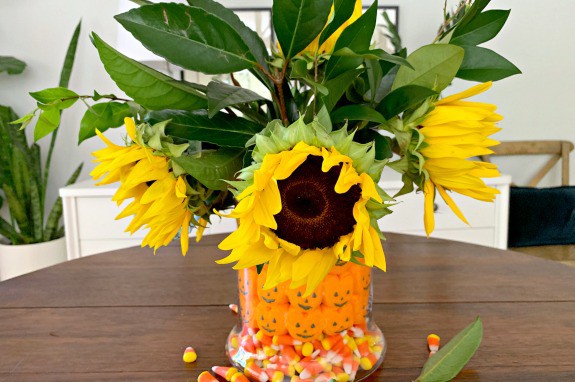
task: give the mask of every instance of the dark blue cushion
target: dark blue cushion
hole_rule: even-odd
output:
[[[510,198],[508,242],[509,247],[570,244],[575,244],[575,186],[563,186],[565,187],[542,188],[511,187]]]

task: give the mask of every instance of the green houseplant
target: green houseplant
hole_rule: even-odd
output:
[[[62,201],[59,197],[46,215],[46,195],[51,161],[57,136],[61,110],[43,115],[36,124],[36,132],[41,132],[45,135],[52,135],[44,167],[42,167],[41,148],[36,142],[29,144],[23,128],[27,121],[22,124],[15,112],[8,106],[0,105],[0,136],[2,143],[0,147],[0,155],[3,159],[0,163],[0,207],[5,201],[9,211],[9,218],[0,217],[0,232],[4,242],[0,250],[0,280],[11,277],[22,272],[14,269],[24,267],[24,271],[31,270],[65,260],[64,228],[61,223],[62,211]],[[30,244],[47,243],[58,240],[60,248],[56,260],[42,260],[38,262],[19,256],[18,252]],[[74,33],[69,45],[60,78],[60,87],[68,85],[74,61],[80,28],[80,23]],[[6,72],[10,75],[22,73],[26,64],[12,57],[0,57],[0,72]],[[73,184],[81,173],[81,163],[66,183]],[[34,140],[36,141],[42,137],[35,133]],[[43,252],[35,248],[35,252]]]

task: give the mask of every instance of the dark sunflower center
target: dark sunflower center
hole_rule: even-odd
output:
[[[335,166],[326,173],[321,170],[322,158],[310,155],[287,179],[278,181],[278,185],[282,202],[282,210],[275,217],[278,226],[276,233],[280,238],[298,245],[303,249],[323,248],[330,247],[337,243],[340,237],[352,232],[355,222],[353,215],[353,207],[360,197],[361,193],[360,187],[356,185],[352,186],[348,192],[341,194],[335,193],[334,188],[341,170],[341,165]]]

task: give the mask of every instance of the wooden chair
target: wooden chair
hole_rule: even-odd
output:
[[[574,147],[572,142],[560,140],[550,140],[546,141],[509,141],[501,142],[501,144],[492,148],[495,153],[490,156],[506,156],[529,155],[550,155],[551,157],[539,171],[532,177],[527,186],[530,187],[535,187],[556,164],[561,160],[561,185],[565,186],[569,185],[569,160],[570,154]],[[483,156],[482,160],[490,162],[489,156]]]

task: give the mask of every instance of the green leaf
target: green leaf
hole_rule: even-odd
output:
[[[212,143],[221,146],[243,148],[248,141],[257,133],[262,130],[260,126],[243,118],[233,116],[223,113],[218,113],[211,118],[209,118],[206,111],[187,112],[170,110],[154,112],[150,114],[150,123],[157,123],[162,121],[171,120],[166,129],[166,134],[172,136],[194,141],[200,141]]]
[[[336,32],[338,28],[344,24],[353,14],[354,9],[356,1],[354,0],[334,0],[333,5],[334,10],[333,14],[333,18],[331,21],[324,29],[321,33],[318,45],[318,47],[321,47],[325,41],[330,38],[332,34]]]
[[[43,241],[53,240],[58,238],[58,230],[59,222],[61,218],[63,211],[63,205],[62,198],[58,197],[53,206],[46,222],[44,233]],[[76,169],[67,181],[66,186],[73,184],[76,182],[81,172],[83,167],[83,163],[81,163]]]
[[[78,144],[82,143],[83,141],[96,135],[95,129],[97,129],[101,132],[103,132],[109,128],[113,128],[121,126],[124,124],[124,118],[132,115],[129,105],[125,103],[113,102],[97,103],[86,111],[81,121],[78,140]]]
[[[372,108],[364,105],[350,105],[339,108],[331,113],[331,118],[333,123],[343,122],[346,120],[354,120],[367,121],[379,123],[385,123],[386,119],[378,112]]]
[[[362,52],[368,50],[370,45],[375,28],[377,15],[377,0],[376,0],[368,10],[358,19],[344,30],[336,42],[334,49],[336,52],[344,48],[348,48],[354,52]],[[325,78],[329,80],[334,78],[348,70],[357,68],[363,62],[363,58],[357,57],[341,57],[335,56],[330,58],[326,67]]]
[[[339,100],[345,93],[347,89],[359,75],[363,70],[358,69],[356,70],[351,70],[347,71],[341,75],[324,83],[324,85],[330,93],[326,96],[320,97],[327,110],[330,111],[333,109]]]
[[[406,110],[415,106],[422,102],[427,98],[438,95],[438,93],[428,88],[415,85],[408,85],[396,89],[387,95],[375,109],[382,114],[388,120],[398,115]]]
[[[243,161],[244,149],[221,148],[215,151],[204,151],[199,158],[188,156],[182,156],[178,158],[173,158],[174,162],[181,167],[190,175],[196,179],[205,186],[211,189],[220,190],[227,190],[227,185],[223,180],[233,180],[236,173],[243,167]]]
[[[226,107],[260,100],[265,100],[265,98],[254,92],[248,89],[219,82],[213,81],[208,84],[207,90],[208,106],[209,114],[207,115],[211,118],[218,112]]]
[[[189,6],[201,8],[218,17],[235,29],[237,33],[241,36],[253,55],[257,61],[263,68],[268,69],[267,59],[270,57],[264,42],[257,33],[245,25],[233,11],[225,7],[219,3],[212,0],[188,0]]]
[[[79,22],[74,32],[68,47],[66,55],[63,66],[61,71],[60,78],[59,86],[65,88],[69,86],[69,82],[75,58],[79,36],[81,29],[81,22]]]
[[[284,56],[288,60],[306,48],[320,33],[327,23],[332,3],[332,0],[274,0],[272,11],[273,25]]]
[[[382,136],[377,130],[371,129],[363,129],[356,132],[354,140],[360,143],[367,143],[374,142],[375,158],[377,160],[382,160],[390,158],[394,155],[391,148],[391,142],[390,138]]]
[[[483,334],[483,328],[481,320],[478,316],[475,321],[460,332],[447,344],[440,349],[435,355],[431,356],[425,364],[421,373],[415,382],[443,382],[452,381],[463,368],[467,364],[478,348],[481,342]]]
[[[415,71],[404,66],[399,69],[392,87],[392,90],[408,85],[417,85],[429,88],[439,92],[446,88],[452,81],[460,67],[464,57],[464,49],[458,46],[446,44],[431,44],[420,48],[406,58],[415,69]]]
[[[492,0],[474,0],[471,6],[466,11],[464,15],[458,22],[454,28],[463,28],[476,18],[490,2]]]
[[[516,66],[506,59],[498,54],[488,49],[474,46],[464,46],[465,52],[465,57],[461,66],[457,73],[457,77],[467,80],[480,82],[497,81],[522,72]]]
[[[0,72],[6,72],[10,75],[22,73],[26,66],[26,63],[13,57],[9,56],[0,56]]]
[[[42,111],[34,129],[34,140],[35,142],[39,140],[47,135],[51,133],[58,128],[60,122],[60,118],[61,114],[59,108],[53,107]]]
[[[247,44],[233,27],[221,19],[203,9],[174,3],[162,3],[133,9],[125,13],[115,16],[116,20],[149,50],[171,62],[186,69],[211,74],[229,73],[254,67],[256,62]]]
[[[490,11],[483,12],[472,21],[463,27],[459,27],[455,29],[450,42],[452,44],[461,46],[466,45],[478,45],[494,38],[500,31],[506,22],[510,13],[510,10],[488,10]]]
[[[41,91],[28,93],[35,99],[42,104],[51,104],[57,106],[60,110],[68,108],[72,106],[78,99],[79,95],[73,91],[63,87],[58,87],[54,88],[50,88],[41,90]]]
[[[332,56],[347,57],[352,57],[361,58],[367,60],[379,60],[401,65],[414,69],[412,65],[409,62],[409,61],[399,56],[393,55],[390,54],[381,49],[376,49],[368,50],[361,52],[355,52],[347,47],[343,47],[337,51],[332,54]]]
[[[122,90],[137,103],[150,110],[174,109],[189,110],[201,109],[207,107],[207,101],[204,95],[186,83],[177,81],[167,76],[123,55],[104,42],[94,33],[92,37],[106,71],[118,86]]]

